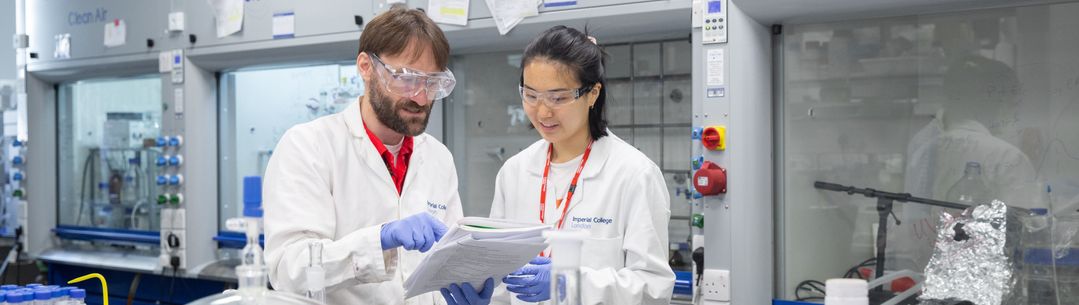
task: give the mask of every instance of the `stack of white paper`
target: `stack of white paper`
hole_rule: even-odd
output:
[[[498,280],[525,265],[548,246],[541,233],[551,226],[537,223],[524,223],[507,220],[472,217],[467,217],[460,220],[456,226],[452,227],[432,249],[404,284],[407,298],[444,288],[453,283],[469,282],[475,287],[481,287],[486,278],[494,278]]]

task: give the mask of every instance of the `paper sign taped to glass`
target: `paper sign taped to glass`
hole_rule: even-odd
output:
[[[482,287],[486,278],[494,278],[498,280],[522,267],[548,247],[542,232],[552,227],[538,223],[525,223],[508,220],[473,217],[467,217],[458,221],[429,252],[416,269],[404,283],[407,298],[438,290],[454,283],[469,282],[475,287]]]

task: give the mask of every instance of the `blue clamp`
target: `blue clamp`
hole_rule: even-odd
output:
[[[23,162],[24,161],[22,157],[20,156],[15,156],[14,158],[13,156],[12,163],[15,165],[21,165]]]
[[[700,140],[703,133],[703,128],[697,127],[699,128],[693,128],[691,134],[691,139],[694,140]]]
[[[165,185],[168,181],[168,180],[165,175],[159,175],[156,180],[156,184],[159,185]]]
[[[155,143],[157,147],[162,147],[166,146],[167,142],[167,139],[163,136],[161,136],[156,139]]]
[[[23,145],[21,141],[17,140],[15,140],[12,142],[12,146],[15,147],[21,147]]]
[[[168,180],[169,185],[178,185],[181,183],[181,179],[180,175],[174,175],[170,177],[169,178],[169,182]]]
[[[695,199],[699,199],[703,198],[703,195],[701,193],[697,192],[693,192],[692,198]]]
[[[702,155],[699,155],[691,159],[692,169],[695,170],[699,170],[703,164],[704,163],[704,159]]]
[[[171,166],[179,166],[181,161],[179,156],[171,156],[168,160],[168,164]]]
[[[12,177],[13,180],[16,181],[21,181],[24,179],[24,175],[20,172],[15,172]]]
[[[166,165],[168,160],[163,156],[158,156],[160,157],[157,157],[155,164],[160,167]]]
[[[168,146],[174,147],[178,147],[181,145],[181,141],[179,137],[180,136],[173,136],[169,138],[168,142]]]

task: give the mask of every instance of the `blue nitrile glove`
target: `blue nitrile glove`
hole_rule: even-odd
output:
[[[494,282],[493,278],[488,278],[484,283],[482,291],[478,291],[469,283],[464,283],[460,285],[456,284],[452,284],[445,288],[439,289],[448,305],[486,305],[490,304],[494,288]]]
[[[426,212],[422,212],[403,219],[387,223],[382,226],[380,235],[382,249],[386,250],[401,246],[408,250],[418,250],[421,252],[426,252],[443,236],[447,229],[443,223]]]
[[[507,276],[502,281],[507,284],[506,288],[510,291],[516,293],[518,299],[528,302],[540,302],[550,299],[550,259],[546,257],[538,256],[531,260],[528,264]]]

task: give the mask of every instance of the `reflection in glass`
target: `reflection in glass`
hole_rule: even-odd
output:
[[[278,140],[292,126],[310,121],[323,116],[340,112],[357,101],[364,91],[364,84],[353,63],[243,70],[224,73],[219,80],[222,100],[219,104],[220,135],[220,228],[225,228],[224,220],[242,215],[242,194],[239,190],[244,176],[262,176]]]
[[[637,43],[603,46],[609,57],[607,63],[607,118],[610,132],[642,151],[664,171],[671,198],[672,219],[669,228],[673,266],[678,270],[687,269],[690,258],[688,248],[690,211],[686,194],[689,168],[689,135],[692,112],[689,74],[691,45],[683,40]],[[520,52],[498,52],[455,56],[451,62],[459,81],[447,107],[448,145],[452,150],[460,179],[460,189],[465,216],[485,216],[489,214],[494,179],[505,160],[541,138],[523,113],[521,98],[518,91]]]
[[[153,197],[158,192],[153,179],[163,167],[157,165],[159,158],[163,157],[160,149],[155,147],[155,140],[160,134],[162,110],[160,78],[151,76],[117,79],[88,80],[62,84],[59,91],[59,141],[58,145],[60,197],[58,208],[59,225],[129,230],[158,230],[160,226],[157,211],[159,207]]]
[[[1014,210],[1045,209],[1057,216],[1073,216],[1079,206],[1079,149],[1079,124],[1072,118],[1079,117],[1079,62],[1073,55],[1079,48],[1079,42],[1069,30],[1079,25],[1070,15],[1079,13],[1078,3],[802,25],[783,34],[782,155],[777,159],[783,172],[780,206],[785,216],[781,225],[781,297],[793,300],[798,282],[836,277],[874,256],[876,216],[875,200],[813,189],[814,180],[902,193],[939,200],[982,202],[999,198]],[[886,269],[923,271],[931,253],[941,212],[959,212],[907,203],[897,203],[894,221],[889,221]],[[981,179],[985,187],[958,187],[962,181]]]

